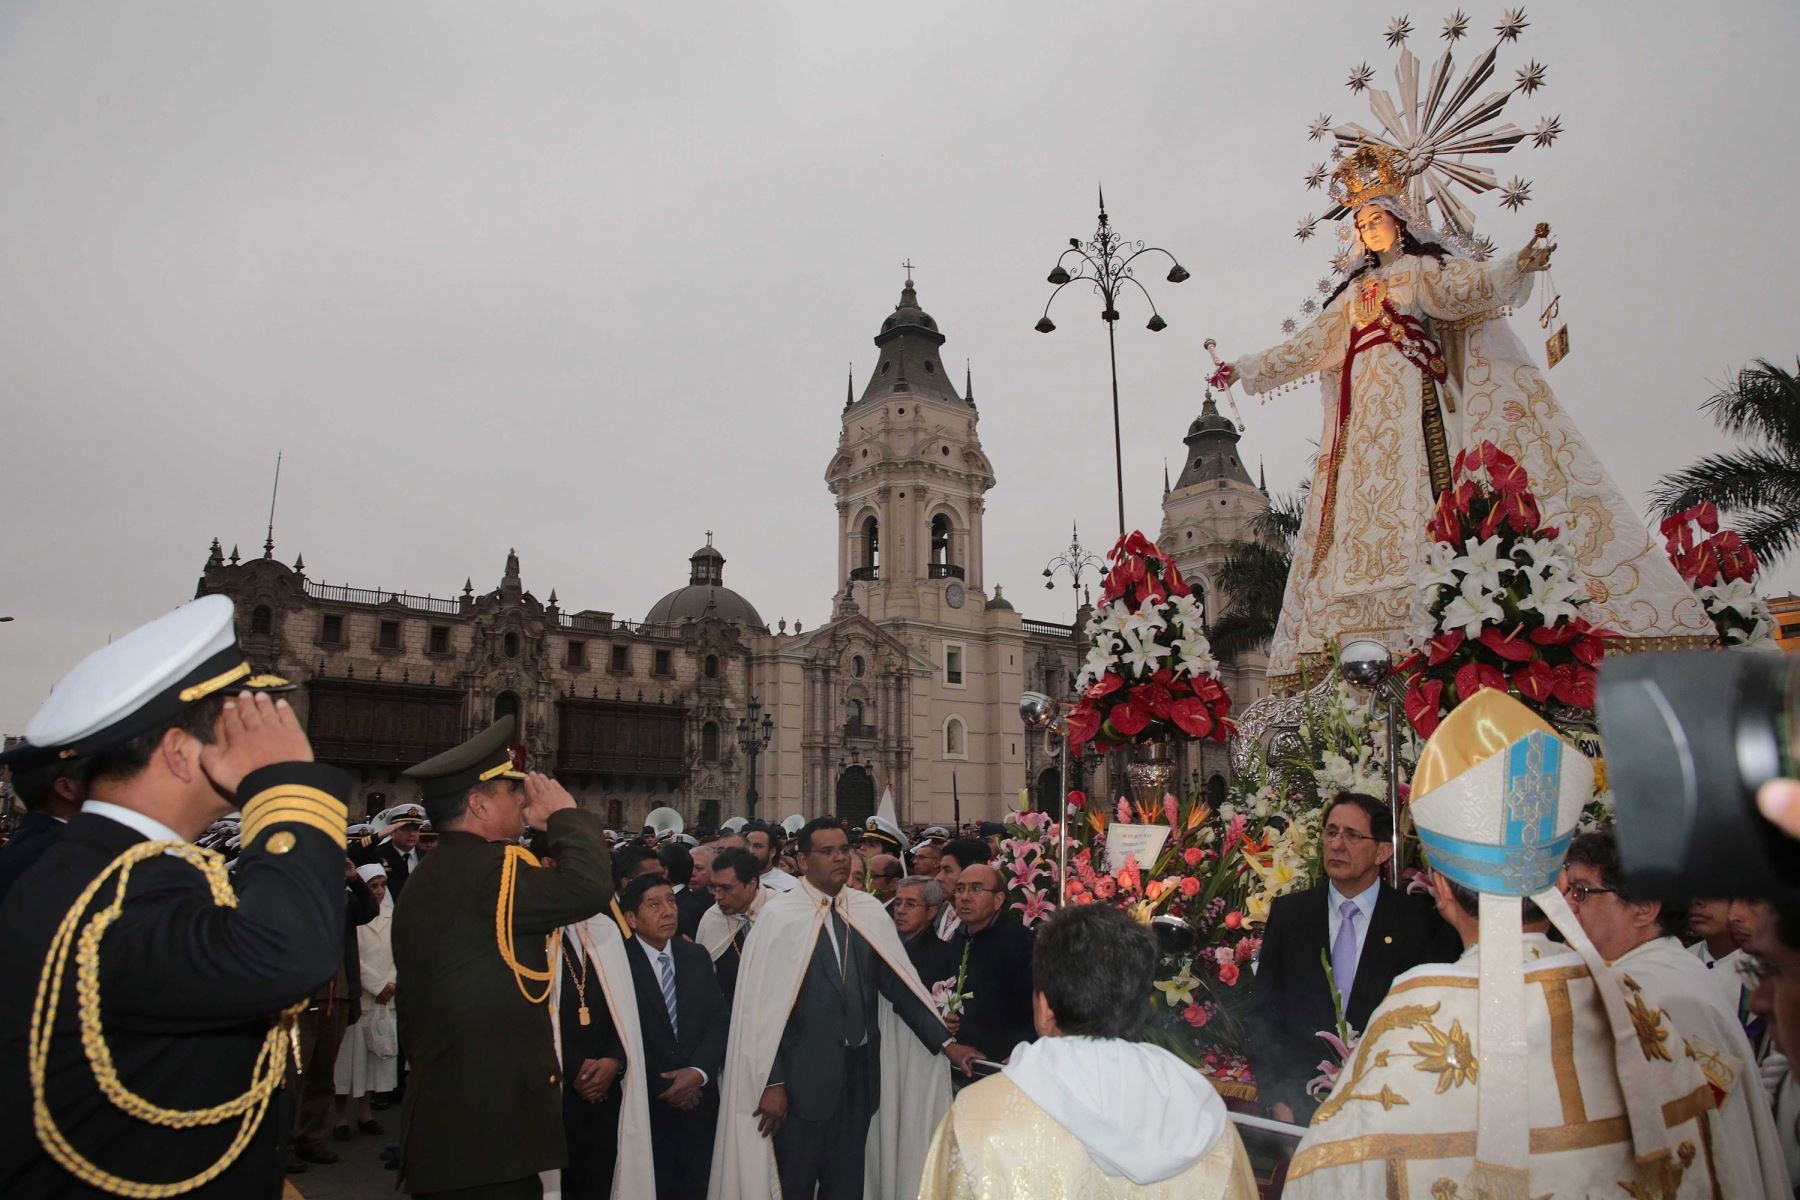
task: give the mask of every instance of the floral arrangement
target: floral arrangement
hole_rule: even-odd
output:
[[[1140,532],[1121,537],[1109,553],[1101,602],[1086,629],[1094,642],[1076,682],[1082,697],[1069,713],[1069,740],[1074,751],[1091,742],[1103,749],[1137,741],[1210,737],[1223,743],[1230,730],[1230,698],[1215,676],[1218,666],[1204,633],[1202,611],[1174,562]]]
[[[1411,675],[1405,699],[1406,715],[1420,735],[1428,737],[1449,710],[1485,687],[1510,692],[1561,725],[1594,705],[1597,666],[1613,633],[1590,625],[1580,614],[1589,597],[1575,576],[1573,553],[1558,541],[1558,529],[1543,525],[1524,467],[1488,441],[1457,455],[1453,487],[1443,493],[1427,531],[1432,543],[1415,582],[1419,623],[1413,634],[1418,649],[1396,667]]]
[[[960,1017],[968,1000],[975,996],[973,992],[966,990],[966,978],[972,942],[965,939],[963,951],[956,976],[933,984],[931,988],[932,999],[942,1018]]]
[[[1006,818],[1006,836],[1000,844],[1001,857],[996,860],[1007,894],[1007,906],[1020,914],[1022,922],[1027,928],[1051,915],[1055,908],[1052,898],[1057,884],[1057,852],[1058,824],[1047,812],[1021,811]]]
[[[1755,647],[1771,641],[1772,619],[1753,587],[1761,566],[1755,554],[1735,531],[1720,529],[1715,505],[1708,501],[1662,520],[1660,527],[1669,555],[1681,576],[1693,588],[1717,628],[1720,647]]]

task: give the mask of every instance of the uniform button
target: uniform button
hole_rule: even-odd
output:
[[[557,1083],[557,1076],[553,1074],[549,1076],[549,1083],[553,1085]]]
[[[296,838],[290,831],[282,830],[271,835],[265,844],[268,852],[276,856],[288,854],[294,847],[296,843]]]

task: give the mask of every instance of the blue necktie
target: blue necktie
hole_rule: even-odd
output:
[[[1340,906],[1341,922],[1331,953],[1332,970],[1339,993],[1347,1007],[1357,967],[1357,940],[1354,922],[1360,915],[1360,910],[1354,901],[1346,900]]]
[[[676,1013],[677,1009],[675,983],[670,955],[666,949],[660,953],[658,958],[661,988],[672,1031],[678,1040],[679,1033]]]

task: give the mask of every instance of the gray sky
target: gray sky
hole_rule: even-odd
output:
[[[1321,204],[1301,181],[1320,149],[1304,132],[1318,112],[1371,123],[1343,79],[1364,58],[1391,87],[1388,18],[1409,11],[1415,52],[1430,60],[1448,9],[1343,3],[640,4],[521,2],[13,2],[0,9],[0,389],[13,436],[3,485],[0,731],[19,732],[53,680],[89,649],[190,597],[211,537],[260,554],[273,458],[285,451],[276,553],[322,581],[445,594],[494,585],[512,545],[536,594],[633,618],[686,577],[687,557],[713,528],[728,577],[768,618],[822,622],[833,590],[835,512],[821,478],[836,439],[847,361],[861,390],[910,255],[922,302],[947,334],[946,363],[973,358],[982,437],[999,479],[987,508],[987,572],[1028,616],[1068,620],[1071,594],[1044,592],[1040,572],[1076,518],[1097,553],[1114,528],[1104,330],[1090,297],[1064,293],[1050,338],[1033,333],[1058,247],[1092,231],[1097,180],[1123,233],[1170,246],[1195,274],[1181,287],[1151,284],[1171,328],[1152,336],[1134,306],[1119,329],[1129,521],[1155,532],[1163,464],[1199,407],[1208,334],[1232,357],[1268,344],[1323,270],[1324,244],[1293,239],[1297,219]],[[1508,110],[1522,128],[1559,113],[1567,132],[1550,150],[1522,149],[1495,166],[1534,180],[1533,202],[1516,215],[1481,201],[1482,228],[1510,251],[1547,219],[1563,246],[1554,266],[1575,350],[1549,379],[1634,503],[1657,475],[1722,442],[1695,409],[1716,380],[1754,356],[1792,361],[1800,266],[1793,230],[1792,65],[1800,11],[1786,0],[1710,4],[1530,3],[1530,29],[1501,55],[1501,82],[1530,56],[1549,64],[1548,86]],[[1296,486],[1320,423],[1315,395],[1297,392],[1247,410],[1246,461],[1265,460],[1272,489]],[[1476,4],[1460,59],[1486,49],[1501,6]],[[1515,326],[1537,347],[1535,305]]]

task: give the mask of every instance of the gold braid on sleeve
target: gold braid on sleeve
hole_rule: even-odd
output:
[[[137,844],[116,858],[78,897],[57,928],[41,972],[29,1029],[28,1062],[36,1134],[53,1161],[84,1184],[116,1195],[151,1200],[179,1195],[211,1182],[231,1166],[258,1131],[273,1094],[282,1082],[290,1045],[298,1064],[298,1041],[292,1025],[305,1001],[283,1011],[272,1024],[253,1068],[249,1088],[235,1099],[203,1109],[183,1110],[162,1107],[132,1092],[120,1080],[104,1037],[99,986],[99,950],[108,927],[121,916],[131,871],[140,862],[167,853],[199,869],[209,884],[215,906],[235,909],[238,903],[221,856],[184,842],[161,840]],[[188,1129],[242,1118],[237,1133],[219,1159],[202,1172],[172,1183],[142,1183],[113,1174],[95,1165],[72,1146],[57,1125],[46,1100],[45,1085],[51,1041],[62,984],[71,950],[75,952],[77,1005],[83,1049],[102,1094],[115,1107],[135,1119],[166,1128]],[[83,915],[104,884],[117,875],[113,899],[83,927]]]

